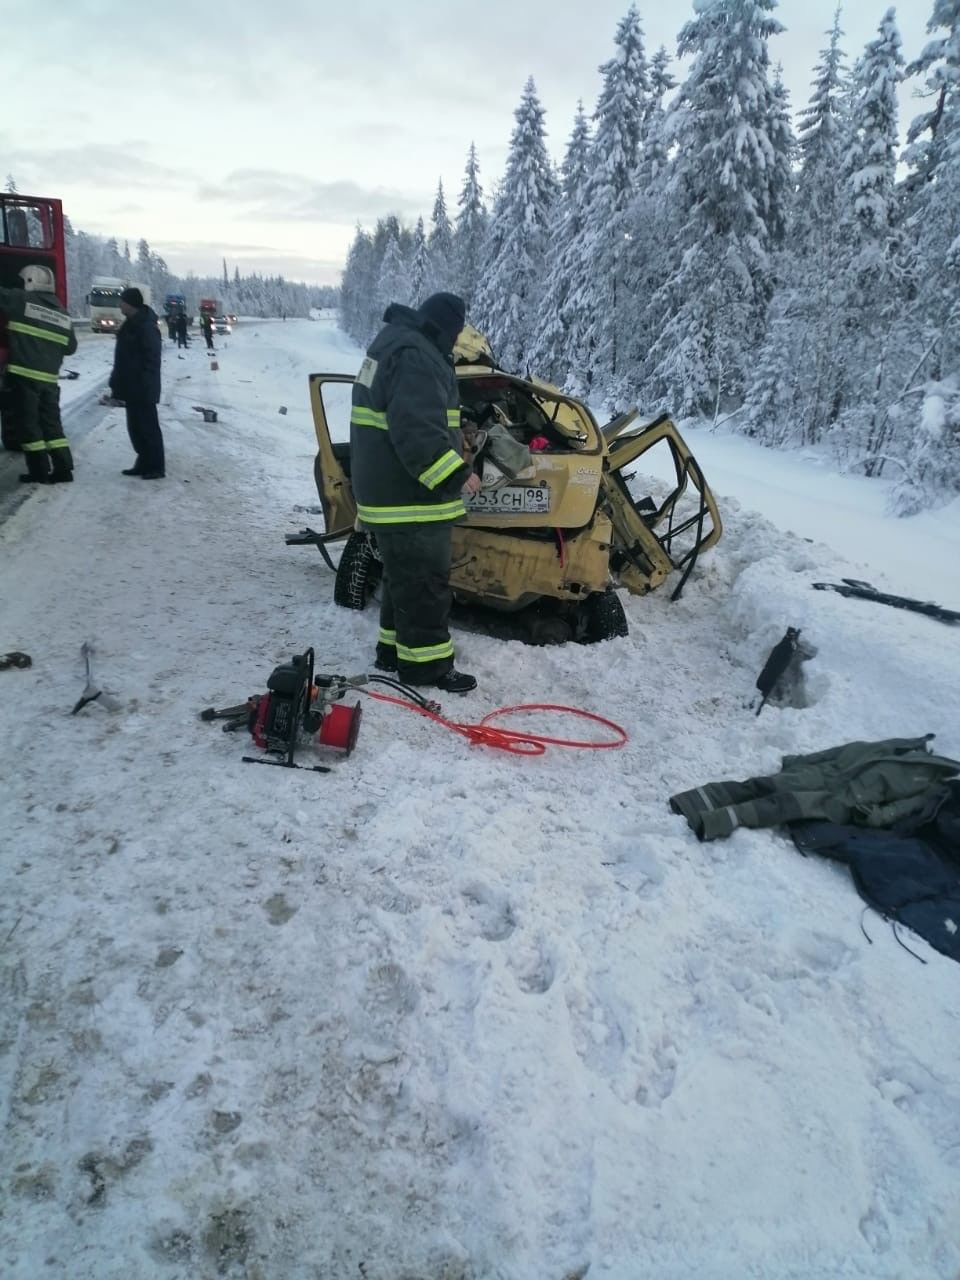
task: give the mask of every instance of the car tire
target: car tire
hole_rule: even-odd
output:
[[[334,589],[334,602],[342,607],[355,610],[363,610],[371,599],[382,577],[383,566],[374,551],[369,538],[365,533],[353,532],[347,539],[337,568]]]
[[[580,608],[580,621],[582,626],[581,643],[589,644],[627,635],[629,629],[623,605],[615,591],[609,589],[602,592],[597,592],[590,595]]]
[[[528,633],[530,643],[537,646],[555,646],[562,645],[573,639],[574,632],[570,622],[564,617],[556,613],[535,614],[530,618]]]

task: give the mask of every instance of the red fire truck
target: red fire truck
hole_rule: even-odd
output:
[[[43,264],[54,272],[57,299],[66,307],[68,302],[62,204],[59,199],[2,192],[0,196],[0,286],[10,288],[19,286],[19,271],[28,264]],[[7,362],[8,345],[5,313],[0,308],[0,434],[4,448],[18,448],[15,425],[11,419],[2,389],[2,375]]]

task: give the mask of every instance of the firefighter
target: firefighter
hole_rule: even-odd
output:
[[[475,492],[481,482],[463,459],[458,387],[451,354],[466,315],[463,301],[453,294],[440,293],[429,296],[417,310],[393,303],[384,314],[385,325],[371,344],[354,385],[351,418],[351,471],[360,525],[374,537],[384,568],[376,667],[397,672],[407,684],[435,686],[449,693],[466,693],[476,687],[475,677],[454,669],[454,647],[447,627],[452,597],[449,584],[453,524],[466,516],[461,492]]]
[[[23,282],[23,290],[0,288],[0,305],[8,315],[9,354],[6,377],[27,469],[19,480],[29,483],[55,483],[73,481],[73,462],[68,442],[64,435],[60,413],[59,371],[64,357],[77,351],[77,340],[70,317],[55,295],[54,274],[47,266],[37,264],[24,267],[19,274]]]

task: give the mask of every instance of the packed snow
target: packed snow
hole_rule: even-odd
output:
[[[939,752],[960,757],[958,631],[926,617],[810,589],[848,575],[957,608],[957,506],[908,521],[883,516],[884,484],[829,476],[814,456],[780,455],[702,428],[686,434],[720,499],[725,536],[698,564],[680,600],[623,597],[631,633],[594,647],[534,648],[457,631],[458,666],[478,676],[478,692],[443,708],[459,720],[522,702],[562,702],[613,718],[631,737],[623,751],[549,751],[537,760],[488,751],[406,711],[366,699],[357,751],[349,758],[305,748],[303,762],[329,764],[329,775],[245,766],[251,742],[197,716],[262,690],[273,666],[312,644],[321,671],[364,672],[373,660],[377,611],[347,612],[332,604],[332,577],[312,547],[285,547],[284,533],[319,526],[306,376],[313,371],[355,372],[362,354],[327,320],[242,323],[210,362],[200,346],[165,349],[162,418],[169,467],[163,484],[121,477],[132,459],[121,412],[108,412],[76,445],[77,483],[35,492],[0,527],[1,648],[29,651],[33,668],[0,673],[5,754],[0,910],[0,1096],[3,1158],[0,1271],[11,1280],[187,1280],[221,1276],[260,1280],[497,1280],[955,1277],[960,1267],[960,1069],[956,966],[908,933],[911,957],[880,918],[866,913],[845,868],[799,855],[783,831],[740,831],[704,846],[666,805],[670,794],[705,782],[777,771],[781,756],[866,739],[934,733]],[[788,624],[813,644],[803,707],[750,708],[757,672]],[[93,678],[111,697],[69,715],[84,685],[83,642],[93,644]],[[94,382],[107,346],[84,344],[78,356]]]

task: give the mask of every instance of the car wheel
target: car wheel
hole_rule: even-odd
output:
[[[355,532],[348,537],[337,567],[334,590],[334,602],[342,607],[362,611],[371,599],[382,576],[382,562],[377,558],[367,534]]]
[[[530,619],[529,628],[529,639],[532,644],[540,646],[549,646],[565,644],[573,638],[573,630],[567,619],[556,613],[536,614]]]
[[[594,593],[580,606],[581,643],[595,643],[612,638],[627,636],[628,626],[623,606],[615,591],[609,590]]]

